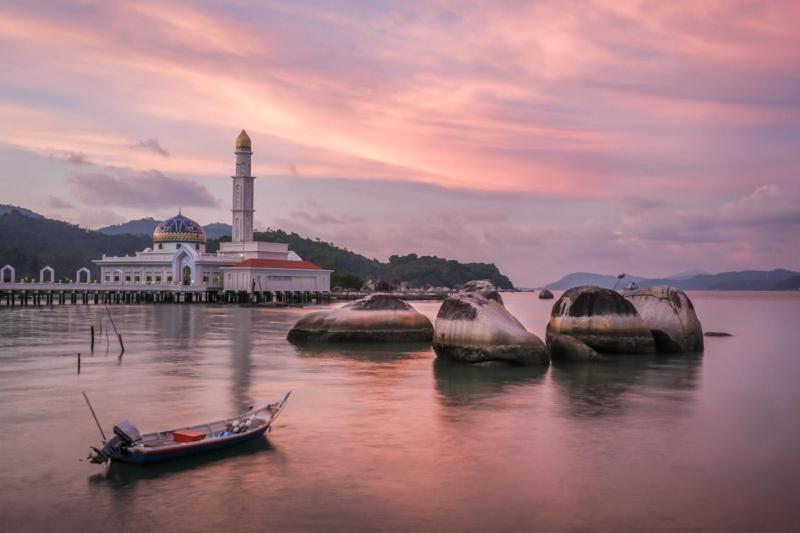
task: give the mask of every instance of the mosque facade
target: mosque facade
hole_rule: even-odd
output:
[[[304,260],[282,243],[254,241],[254,178],[251,174],[251,141],[244,129],[235,140],[235,174],[232,178],[232,231],[231,242],[220,243],[220,249],[213,254],[206,251],[207,237],[202,226],[181,213],[160,223],[153,233],[153,246],[131,256],[105,256],[93,262],[100,267],[100,284],[129,285],[185,285],[234,292],[299,291],[323,292],[330,291],[331,271]]]

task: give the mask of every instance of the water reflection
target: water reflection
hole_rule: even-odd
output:
[[[204,318],[200,309],[194,306],[163,305],[165,306],[153,306],[153,313],[144,313],[145,322],[150,322],[144,330],[153,332],[153,339],[160,349],[156,351],[157,362],[167,364],[161,368],[164,375],[169,376],[199,378],[197,368],[200,361],[196,347],[198,343],[204,339],[206,329],[201,322]],[[129,351],[138,344],[134,341],[128,341]],[[135,315],[134,319],[140,320],[143,318]]]
[[[673,413],[683,407],[682,403],[692,398],[687,392],[693,391],[697,386],[703,354],[687,354],[672,357],[656,356],[616,356],[601,363],[580,363],[555,365],[551,372],[551,379],[562,396],[559,402],[561,407],[568,415],[582,417],[621,414],[635,403],[643,402],[648,398],[665,397],[672,402],[657,402],[658,407]]]
[[[390,363],[412,358],[430,352],[431,348],[429,343],[387,343],[375,344],[341,343],[332,344],[318,343],[305,343],[294,346],[298,355],[307,357],[326,358],[343,358],[356,361],[362,361],[380,363]]]
[[[243,412],[253,404],[253,400],[250,394],[250,383],[253,366],[252,361],[253,339],[253,314],[251,309],[243,308],[237,308],[233,313],[231,353],[231,364],[233,372],[232,385],[233,401],[237,412]]]
[[[468,404],[474,400],[501,393],[516,386],[540,384],[547,373],[547,366],[513,366],[501,363],[485,365],[475,365],[460,363],[437,357],[433,363],[433,367],[436,389],[441,400],[448,405]]]

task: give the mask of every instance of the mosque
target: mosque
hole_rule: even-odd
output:
[[[93,262],[100,267],[100,284],[129,285],[184,285],[234,292],[321,292],[330,291],[330,279],[332,271],[303,260],[283,243],[253,241],[253,212],[254,178],[251,174],[252,141],[243,129],[235,143],[236,174],[232,177],[232,241],[220,244],[220,250],[213,254],[206,251],[207,238],[202,226],[181,213],[160,223],[153,233],[153,246],[131,256],[105,256]]]

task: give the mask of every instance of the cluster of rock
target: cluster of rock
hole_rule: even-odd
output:
[[[390,294],[376,293],[355,301],[348,303],[337,309],[312,312],[301,318],[288,333],[288,341],[295,342],[431,342],[433,335],[433,328],[430,320],[404,301]]]
[[[301,318],[289,332],[288,339],[293,342],[431,342],[438,357],[469,363],[501,362],[516,365],[543,365],[553,361],[602,361],[610,354],[640,354],[697,352],[703,350],[703,331],[691,302],[684,292],[671,287],[657,287],[621,292],[590,286],[576,287],[565,291],[553,306],[546,332],[546,343],[530,332],[506,309],[501,295],[489,280],[468,282],[459,292],[447,298],[440,308],[434,324],[408,304],[393,295],[378,293],[347,304],[337,309],[312,312]]]
[[[655,287],[630,291],[623,293],[597,287],[585,286],[569,289],[555,302],[547,328],[547,344],[553,360],[586,361],[602,360],[604,354],[637,354],[698,352],[703,350],[702,329],[691,302],[684,292],[671,287]]]

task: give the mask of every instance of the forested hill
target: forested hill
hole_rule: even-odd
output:
[[[26,214],[13,210],[0,216],[0,266],[8,264],[16,269],[17,279],[29,278],[38,279],[40,269],[46,266],[54,267],[56,280],[75,279],[76,271],[83,267],[89,267],[96,279],[97,270],[90,261],[99,258],[103,255],[127,255],[152,245],[151,237],[140,235],[107,235],[64,222]]]
[[[413,254],[402,256],[392,256],[388,263],[383,263],[321,240],[303,237],[295,233],[290,233],[280,230],[271,230],[264,232],[256,232],[254,239],[261,241],[288,243],[289,247],[302,257],[323,267],[334,270],[333,284],[351,288],[358,288],[368,278],[385,281],[390,287],[397,287],[403,282],[412,287],[456,287],[475,279],[490,279],[501,289],[513,289],[513,285],[509,278],[501,273],[493,263],[464,263],[432,256],[420,256]],[[218,240],[209,241],[208,250],[216,250],[219,242],[230,241],[226,235]]]
[[[55,268],[56,279],[74,279],[77,269],[87,266],[97,278],[97,270],[90,261],[104,255],[131,255],[152,245],[150,234],[108,234],[83,228],[65,222],[45,218],[20,208],[12,208],[0,216],[0,266],[10,264],[16,268],[18,280],[25,277],[38,279],[39,270],[46,265]],[[255,240],[287,243],[289,247],[305,259],[335,271],[332,280],[333,284],[349,288],[359,288],[366,279],[381,281],[383,286],[398,286],[404,282],[413,287],[441,286],[456,287],[473,279],[490,279],[500,288],[513,289],[511,281],[492,264],[480,263],[466,263],[429,256],[420,257],[415,254],[391,257],[389,263],[383,263],[329,243],[278,230],[256,233]],[[218,239],[210,239],[207,247],[210,252],[217,251],[220,241],[229,241],[231,237],[223,236]],[[154,221],[140,221],[150,226]]]

